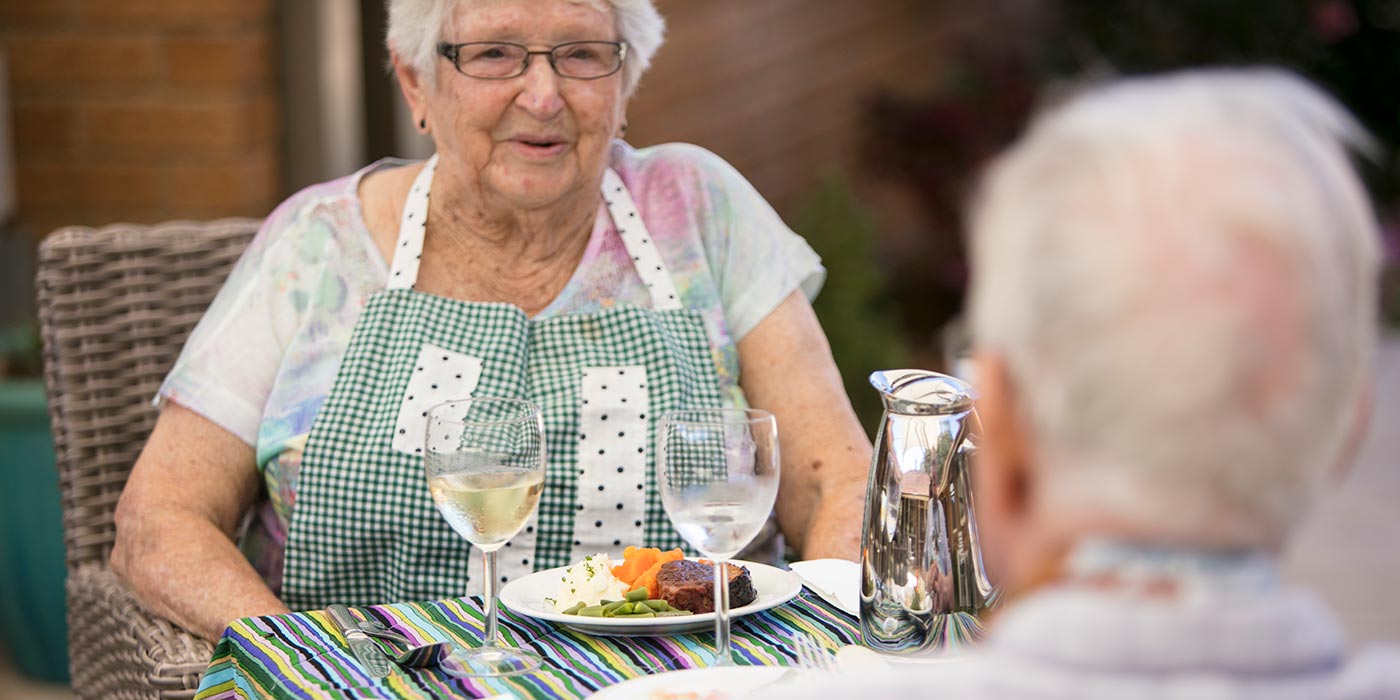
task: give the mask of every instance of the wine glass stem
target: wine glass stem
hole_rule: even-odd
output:
[[[482,647],[498,647],[497,608],[498,578],[497,569],[497,550],[484,551],[484,574],[485,578],[483,588],[484,599],[486,606],[486,626]]]
[[[714,583],[716,658],[715,666],[734,666],[731,650],[729,611],[730,613],[727,567],[724,562],[716,560],[714,567],[715,576]]]

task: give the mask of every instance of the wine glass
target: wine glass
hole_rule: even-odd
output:
[[[697,409],[665,413],[660,422],[657,437],[658,484],[664,507],[674,526],[691,545],[715,563],[714,595],[717,666],[733,666],[730,641],[729,584],[725,563],[747,545],[763,527],[773,509],[779,481],[780,463],[776,421],[772,414],[758,409]]]
[[[429,409],[424,458],[429,489],[437,509],[456,532],[484,553],[484,596],[486,604],[486,627],[482,647],[457,652],[443,667],[449,674],[470,677],[511,675],[530,671],[541,665],[541,658],[532,652],[504,647],[498,642],[497,601],[498,592],[497,551],[523,527],[539,503],[546,465],[542,416],[539,407],[527,401],[496,398],[475,398],[445,402]]]

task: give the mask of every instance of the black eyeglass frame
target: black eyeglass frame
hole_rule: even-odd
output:
[[[546,56],[553,71],[560,77],[576,80],[595,80],[614,75],[622,69],[627,55],[627,43],[622,41],[585,40],[561,43],[547,50],[533,51],[527,46],[513,42],[493,41],[466,42],[454,44],[440,41],[437,46],[437,54],[450,61],[456,71],[467,77],[483,80],[507,80],[520,77],[528,71],[533,56],[538,55]],[[493,77],[478,76],[466,73],[459,64],[460,51],[464,46],[503,45],[524,49],[524,55],[519,72],[507,76]],[[566,75],[560,71],[556,62],[555,53],[559,49],[582,44],[606,44],[615,47],[618,53],[618,66],[607,73],[598,76],[582,77]]]

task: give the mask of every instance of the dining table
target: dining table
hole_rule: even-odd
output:
[[[386,677],[373,679],[357,661],[325,612],[317,610],[240,619],[228,627],[217,644],[195,699],[220,700],[252,698],[349,700],[367,698],[423,699],[512,698],[566,699],[581,698],[618,683],[643,676],[710,666],[714,658],[712,631],[655,636],[596,636],[500,607],[500,632],[505,644],[534,651],[544,659],[541,668],[529,674],[498,678],[452,677],[440,667],[395,669]],[[735,664],[755,666],[796,666],[797,642],[803,635],[832,650],[856,643],[860,633],[857,618],[804,586],[794,598],[777,607],[732,619],[732,636]],[[447,640],[467,648],[481,645],[486,618],[480,598],[466,597],[424,602],[404,602],[356,608],[362,619],[372,619],[418,643]]]

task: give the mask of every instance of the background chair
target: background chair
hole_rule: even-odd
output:
[[[261,222],[254,219],[228,219],[211,222],[175,222],[152,226],[116,225],[98,229],[71,227],[54,232],[41,243],[36,278],[47,392],[59,473],[66,552],[69,637],[73,689],[81,699],[191,698],[212,653],[211,644],[142,609],[108,564],[114,538],[113,513],[120,493],[158,414],[150,402],[191,331]]]

